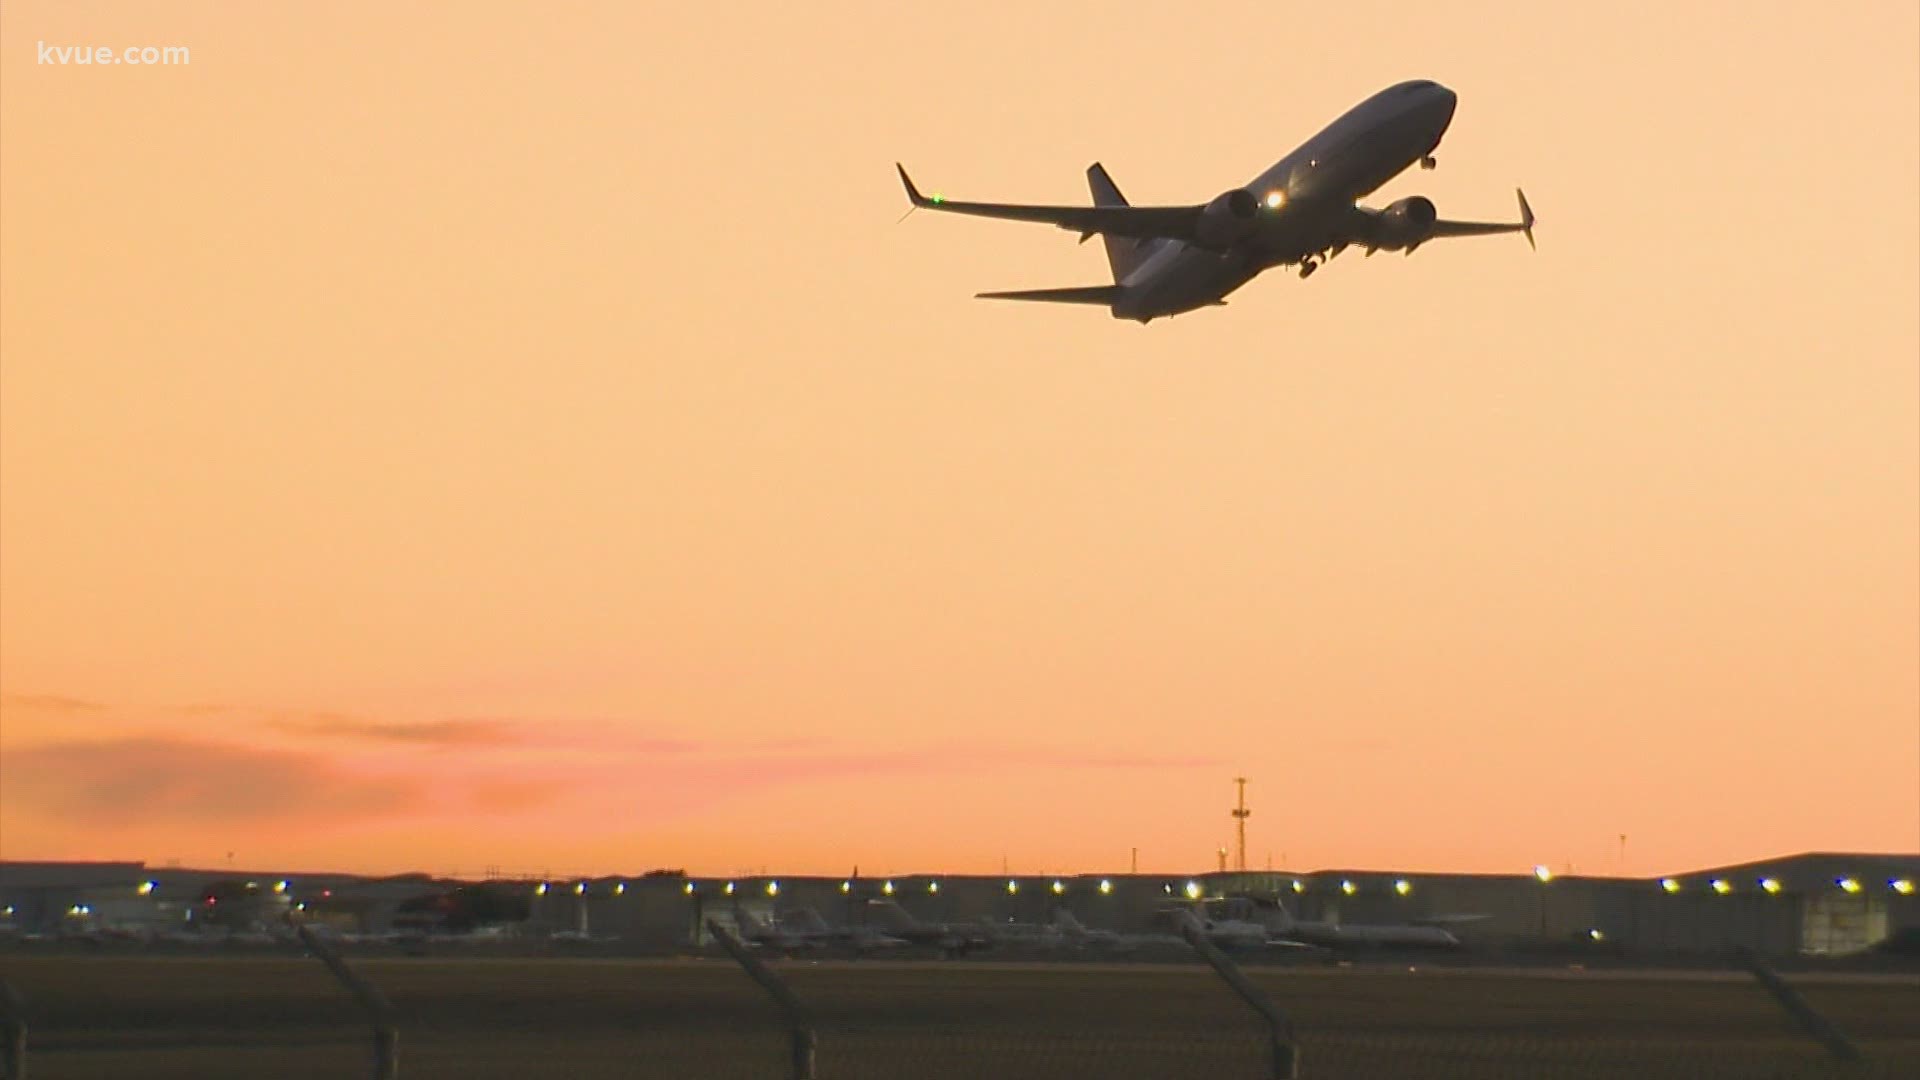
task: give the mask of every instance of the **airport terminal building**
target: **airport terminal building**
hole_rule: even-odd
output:
[[[1721,956],[1739,946],[1773,957],[1837,957],[1865,952],[1896,936],[1920,934],[1920,855],[1811,853],[1648,878],[1532,874],[1421,874],[1374,870],[1047,876],[902,875],[891,877],[689,877],[674,871],[592,879],[455,881],[420,875],[383,877],[274,871],[155,868],[139,863],[0,862],[0,942],[95,937],[179,940],[263,933],[291,916],[347,934],[433,933],[449,926],[450,898],[481,893],[512,900],[507,933],[518,938],[599,942],[635,950],[668,951],[703,944],[708,919],[731,924],[743,912],[763,917],[809,907],[834,926],[870,925],[876,905],[890,903],[924,923],[990,922],[1011,926],[1045,926],[1062,907],[1088,927],[1140,933],[1167,933],[1171,908],[1219,897],[1246,896],[1275,902],[1295,919],[1338,924],[1445,925],[1469,952],[1581,951],[1623,956]]]

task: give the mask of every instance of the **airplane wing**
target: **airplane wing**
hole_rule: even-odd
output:
[[[925,196],[917,189],[901,164],[895,164],[911,203],[916,208],[1011,220],[1045,223],[1080,234],[1083,240],[1095,234],[1137,239],[1192,240],[1205,206],[1156,207],[1114,206],[1057,206],[967,202],[950,200],[939,194]]]
[[[1523,232],[1531,247],[1535,246],[1532,230],[1535,219],[1522,190],[1516,189],[1521,219],[1518,223],[1498,223],[1460,222],[1443,220],[1435,221],[1429,235],[1430,239]]]

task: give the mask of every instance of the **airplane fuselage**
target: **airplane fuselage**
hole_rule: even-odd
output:
[[[1175,240],[1153,241],[1154,251],[1119,284],[1125,288],[1110,310],[1115,317],[1143,322],[1215,304],[1267,268],[1296,263],[1327,248],[1354,211],[1355,203],[1434,151],[1451,122],[1457,102],[1455,93],[1429,80],[1399,83],[1361,102],[1254,179],[1246,188],[1262,201],[1258,227],[1253,238],[1224,251],[1210,250]]]

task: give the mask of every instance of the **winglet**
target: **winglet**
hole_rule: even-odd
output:
[[[1530,249],[1537,250],[1532,230],[1535,221],[1535,217],[1521,189],[1515,188],[1521,215],[1521,221],[1522,231],[1529,243]]]
[[[896,162],[896,168],[910,201],[915,208],[931,205],[932,201],[921,194],[908,175],[902,164]]]

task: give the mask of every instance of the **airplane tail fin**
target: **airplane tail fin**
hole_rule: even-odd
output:
[[[888,929],[901,930],[910,930],[918,927],[918,921],[896,902],[890,899],[875,899],[868,901],[869,909],[878,917],[878,921]]]
[[[801,907],[790,912],[787,920],[800,931],[808,933],[819,933],[826,932],[829,928],[822,916],[813,907]]]
[[[1085,929],[1072,912],[1065,907],[1061,907],[1055,911],[1054,922],[1057,928],[1070,934],[1079,934]]]
[[[1124,286],[1116,284],[1104,286],[1091,286],[988,292],[976,294],[977,298],[1066,303],[1088,304],[1110,306],[1124,294]]]
[[[1122,282],[1146,257],[1149,242],[1106,234],[1103,239],[1115,283]],[[1095,207],[1124,207],[1130,204],[1100,163],[1096,162],[1087,169],[1087,178]]]

